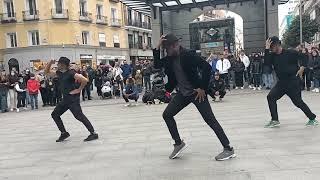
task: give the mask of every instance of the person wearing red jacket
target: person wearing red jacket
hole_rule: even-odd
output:
[[[31,73],[30,78],[27,83],[27,88],[30,96],[31,102],[31,106],[32,110],[37,109],[38,109],[38,95],[40,87],[40,82],[35,79],[35,75]]]

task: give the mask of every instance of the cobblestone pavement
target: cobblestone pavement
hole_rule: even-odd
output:
[[[70,112],[66,113],[63,117],[66,126],[71,135],[68,141],[61,143],[55,143],[59,133],[50,116],[52,108],[46,108],[38,111],[0,114],[1,129],[0,134],[0,180],[8,179],[13,180],[171,180],[303,180],[314,180],[320,178],[320,127],[311,128],[304,126],[307,119],[300,110],[294,107],[288,98],[283,98],[278,104],[282,124],[281,128],[271,129],[262,128],[270,118],[266,100],[266,92],[254,93],[246,91],[246,94],[232,92],[222,103],[212,103],[215,114],[225,130],[236,150],[238,157],[229,161],[221,162],[214,161],[213,157],[221,152],[222,148],[213,132],[207,126],[193,105],[189,106],[176,117],[180,134],[190,146],[179,159],[169,161],[168,157],[172,150],[172,141],[161,115],[166,105],[156,105],[150,106],[140,105],[136,107],[124,107],[122,100],[96,100],[83,103],[85,113],[92,122],[100,136],[100,140],[86,143],[82,141],[88,134],[82,124],[73,118]],[[307,103],[316,114],[320,114],[320,95],[305,92],[303,96]]]

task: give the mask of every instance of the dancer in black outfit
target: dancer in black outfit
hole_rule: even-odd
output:
[[[301,94],[300,82],[300,78],[302,78],[306,64],[305,59],[302,54],[294,50],[286,50],[281,47],[281,42],[278,37],[273,37],[266,40],[265,60],[265,64],[273,67],[279,80],[275,86],[270,92],[267,97],[272,120],[264,127],[271,128],[280,126],[277,109],[277,101],[286,94],[291,99],[295,106],[301,109],[309,119],[308,123],[305,125],[317,125],[318,121],[315,120],[316,116],[309,108],[302,99]],[[271,48],[272,54],[270,51]]]
[[[90,135],[83,141],[89,141],[93,140],[98,139],[98,135],[95,131],[91,123],[83,113],[80,104],[80,93],[82,89],[87,85],[88,79],[84,77],[80,74],[75,73],[75,71],[69,68],[70,63],[69,59],[65,57],[61,57],[58,62],[58,72],[51,72],[51,65],[55,63],[55,60],[50,61],[46,67],[45,72],[47,75],[52,77],[57,76],[59,83],[63,96],[63,100],[59,103],[57,105],[51,115],[55,122],[61,132],[61,136],[55,142],[61,142],[68,138],[70,135],[66,130],[60,116],[68,110],[70,110],[76,119],[83,123],[90,133]],[[80,87],[78,86],[80,82]]]
[[[166,85],[166,91],[171,92],[175,89],[177,89],[178,93],[171,101],[163,113],[163,117],[166,123],[172,137],[175,142],[173,151],[169,158],[172,159],[176,158],[187,146],[180,138],[174,116],[191,103],[195,105],[206,122],[214,131],[218,137],[224,148],[223,152],[216,156],[216,160],[226,160],[236,156],[233,149],[230,145],[229,141],[218,121],[216,119],[213,113],[207,97],[208,86],[210,81],[211,69],[210,65],[193,51],[187,50],[179,45],[179,39],[172,34],[170,34],[161,37],[157,48],[153,50],[154,56],[154,65],[156,69],[164,68],[168,78],[168,82]],[[167,56],[161,59],[160,58],[160,47],[162,47],[166,50]],[[199,75],[199,70],[202,75]]]

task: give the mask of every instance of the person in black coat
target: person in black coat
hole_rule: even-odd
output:
[[[95,77],[95,78],[94,82],[97,89],[97,92],[98,96],[102,96],[102,91],[101,93],[102,85],[102,69],[99,68],[96,72]]]
[[[244,63],[242,62],[240,58],[239,58],[234,62],[233,67],[234,72],[235,70],[235,77],[236,89],[240,89],[238,88],[244,89],[244,84],[243,79],[244,75],[245,67]]]
[[[250,71],[253,77],[253,83],[254,85],[253,90],[257,90],[255,89],[261,90],[261,80],[262,68],[263,64],[262,59],[260,55],[256,53],[256,54],[253,55],[253,60],[251,64],[251,69]]]
[[[216,72],[213,78],[211,78],[209,86],[209,94],[213,99],[213,101],[216,101],[216,96],[219,96],[219,100],[222,101],[222,100],[226,94],[225,85],[224,81],[220,78],[220,74],[217,72]]]
[[[320,85],[320,60],[319,53],[317,49],[313,49],[312,51],[311,58],[312,64],[311,68],[313,72],[313,76],[314,88],[313,92],[319,93],[320,91],[319,89]]]
[[[168,34],[161,37],[157,48],[153,50],[154,60],[154,65],[156,69],[160,69],[164,68],[164,71],[168,78],[168,82],[165,86],[166,91],[170,93],[175,89],[179,92],[172,99],[164,111],[163,116],[173,140],[175,141],[174,149],[172,153],[169,157],[171,159],[175,159],[187,146],[185,142],[181,140],[175,121],[174,116],[191,103],[195,105],[205,121],[213,130],[216,134],[224,148],[223,152],[216,156],[216,160],[226,160],[236,156],[224,131],[215,117],[207,97],[207,93],[209,89],[209,84],[211,72],[211,65],[203,59],[193,50],[188,50],[180,46],[178,38],[172,34]],[[165,49],[167,56],[160,58],[160,51],[161,47]]]

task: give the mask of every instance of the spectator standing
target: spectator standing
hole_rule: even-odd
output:
[[[234,62],[233,67],[235,74],[235,79],[236,89],[240,89],[238,88],[244,89],[244,83],[243,79],[244,75],[245,67],[244,63],[242,62],[240,57]]]
[[[244,73],[245,83],[246,81],[249,85],[250,83],[250,67],[249,69],[250,64],[250,60],[248,56],[247,57],[244,51],[245,50],[241,50],[240,54],[240,58],[243,63],[245,67]]]
[[[113,75],[115,83],[121,88],[122,91],[123,88],[123,83],[124,79],[122,75],[123,73],[122,69],[120,67],[119,63],[117,62],[116,61],[115,66],[113,69]]]
[[[97,88],[97,92],[98,96],[102,96],[101,87],[102,89],[102,69],[98,68],[95,75],[95,82],[94,80],[95,84],[96,88]]]
[[[37,76],[41,79],[37,80],[40,82],[40,91],[43,104],[43,107],[47,106],[48,105],[49,105],[48,99],[48,95],[49,93],[47,85],[48,85],[48,82],[46,78],[43,73],[39,73],[39,76]]]
[[[143,82],[143,78],[140,70],[137,70],[136,74],[135,72],[135,80],[138,90],[139,93],[143,92],[142,91]]]
[[[273,82],[273,77],[272,73],[273,71],[271,66],[265,63],[263,63],[263,67],[262,74],[263,72],[262,76],[263,82],[267,90],[270,90],[272,88]]]
[[[81,73],[82,75],[83,76],[88,79],[88,83],[87,83],[82,91],[82,97],[83,101],[85,101],[87,96],[88,100],[91,100],[91,89],[90,85],[91,86],[89,82],[89,75],[87,71],[87,66],[85,65],[83,66],[82,67]]]
[[[152,65],[151,65],[149,60],[146,60],[143,67],[142,71],[144,86],[146,90],[151,90],[151,79],[152,69]]]
[[[17,72],[13,69],[12,71],[11,69],[11,72],[9,76],[9,86],[8,84],[9,88],[10,105],[10,111],[16,110],[17,104],[17,93],[15,89],[16,82],[17,84],[18,82],[18,76]]]
[[[36,79],[34,74],[31,74],[30,79],[27,83],[27,86],[31,101],[31,106],[32,110],[37,109],[38,109],[38,95],[40,87],[40,83]]]
[[[91,99],[91,92],[93,89],[93,81],[95,77],[95,70],[89,65],[87,65],[87,69],[86,69],[88,76],[88,80],[89,80],[88,84],[87,84],[90,96],[89,96],[88,96],[89,101]],[[90,97],[90,99],[89,98]]]
[[[319,89],[320,85],[320,62],[319,51],[315,49],[313,49],[312,52],[312,57],[311,61],[313,62],[312,68],[313,72],[313,76],[314,88],[313,92],[319,93],[320,91]]]
[[[121,68],[123,72],[122,71],[123,81],[125,85],[127,81],[127,79],[130,77],[128,76],[132,76],[132,69],[131,65],[128,64],[126,59],[125,61],[124,59],[123,64],[121,67]]]
[[[225,81],[225,85],[230,91],[229,79],[228,74],[230,67],[231,69],[231,64],[229,60],[227,58],[227,54],[224,55],[220,57],[222,58],[219,60],[218,61],[216,67],[219,72],[221,79],[222,79]]]
[[[310,69],[312,65],[311,58],[311,57],[307,48],[303,48],[301,51],[302,55],[303,53],[303,57],[305,60],[303,61],[307,62],[307,66],[306,67],[302,78],[301,85],[302,90],[305,90],[307,87],[307,91],[310,91],[311,84],[312,78],[312,70]]]
[[[218,61],[219,60],[217,55],[212,53],[211,53],[207,60],[210,65],[212,69],[211,68],[212,75],[216,74],[214,73],[217,72],[216,65]]]
[[[0,110],[3,114],[4,113],[8,111],[8,104],[7,100],[8,96],[8,92],[9,88],[8,90],[9,85],[8,76],[6,74],[5,70],[3,70],[0,75]]]
[[[17,107],[17,112],[21,111],[20,110],[20,108],[22,108],[26,109],[26,91],[27,87],[26,82],[25,82],[23,77],[21,76],[23,75],[19,76],[19,78],[18,83],[15,85],[15,89],[17,93],[17,102],[18,100]]]
[[[256,53],[256,54],[253,55],[253,59],[250,72],[252,74],[254,87],[253,86],[253,90],[261,90],[261,82],[262,66],[262,60],[260,55]]]

